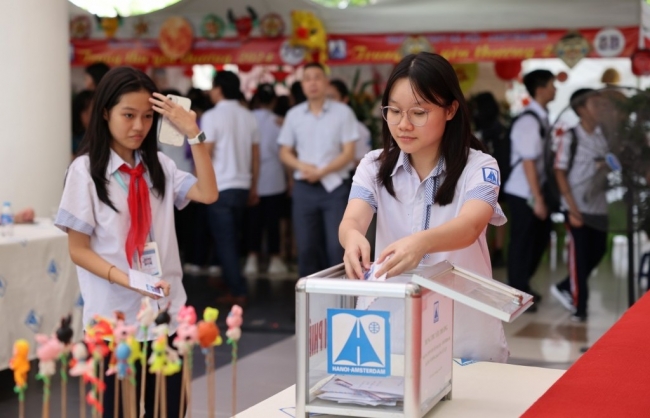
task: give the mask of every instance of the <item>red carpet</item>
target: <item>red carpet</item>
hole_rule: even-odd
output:
[[[604,335],[534,404],[524,413],[523,418],[554,417],[650,417],[650,294],[646,294],[620,318],[618,322]]]

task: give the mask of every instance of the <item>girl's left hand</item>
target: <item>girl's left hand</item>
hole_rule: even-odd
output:
[[[379,277],[387,272],[387,278],[393,277],[418,266],[425,254],[427,246],[422,233],[416,233],[396,241],[385,248],[376,261],[378,263],[383,263],[382,267],[375,273],[375,277]]]
[[[159,93],[153,93],[153,97],[148,99],[153,105],[153,109],[161,115],[167,117],[178,129],[182,133],[189,138],[194,138],[199,134],[200,130],[196,122],[196,113],[193,111],[187,111],[181,106],[173,102],[165,96]]]
[[[165,297],[169,296],[170,292],[171,286],[169,283],[164,280],[161,280],[156,283],[155,284],[154,286],[163,290],[163,293]]]

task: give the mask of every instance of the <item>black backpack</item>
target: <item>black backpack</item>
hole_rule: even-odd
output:
[[[540,127],[540,134],[541,138],[545,138],[544,126],[539,116],[533,111],[529,109],[524,111],[516,117],[512,119],[508,129],[504,129],[501,136],[498,141],[494,141],[494,157],[496,160],[499,167],[501,178],[501,187],[504,187],[511,173],[517,165],[523,161],[522,157],[513,164],[511,164],[512,146],[512,142],[511,135],[514,124],[518,119],[525,115],[531,115],[535,117]]]
[[[560,212],[561,208],[561,193],[555,175],[555,169],[554,165],[556,160],[557,150],[552,141],[552,135],[549,134],[545,139],[544,150],[544,167],[546,176],[546,180],[542,187],[542,192],[544,196],[545,203],[548,209],[549,213]],[[569,158],[567,170],[567,177],[573,166],[578,144],[578,140],[575,128],[569,130],[570,135],[569,152]]]

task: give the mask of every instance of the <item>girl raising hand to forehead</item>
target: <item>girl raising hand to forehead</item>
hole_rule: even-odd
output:
[[[135,324],[142,296],[155,299],[154,310],[168,309],[172,318],[186,302],[174,225],[173,206],[182,209],[191,200],[206,203],[214,202],[218,196],[215,176],[209,155],[202,142],[205,138],[195,122],[196,116],[159,94],[152,80],[142,72],[129,67],[119,67],[108,72],[98,85],[94,96],[89,124],[77,158],[72,162],[66,174],[64,189],[55,224],[68,234],[70,256],[77,267],[78,278],[83,301],[83,324],[88,325],[94,316],[112,317],[115,311],[124,312],[126,324]],[[177,129],[190,139],[197,177],[177,169],[173,161],[157,150],[157,121],[160,115],[167,116]],[[132,288],[129,281],[130,270],[138,270],[156,277],[157,295]],[[113,401],[114,379],[107,379],[103,416],[113,416]],[[153,411],[155,381],[146,385],[146,411]],[[180,389],[180,373],[167,378],[171,394]],[[168,405],[170,414],[179,415],[179,401],[171,397]],[[141,334],[137,337],[147,344],[154,336]],[[171,323],[169,333],[175,333],[176,323]]]

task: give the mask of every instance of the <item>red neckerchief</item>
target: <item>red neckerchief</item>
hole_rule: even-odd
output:
[[[136,250],[141,257],[151,226],[151,211],[148,186],[143,176],[145,169],[143,164],[139,163],[135,168],[131,169],[128,165],[124,164],[118,170],[131,176],[128,193],[128,205],[131,218],[131,222],[125,246],[126,256],[130,266],[132,267],[133,256]]]

